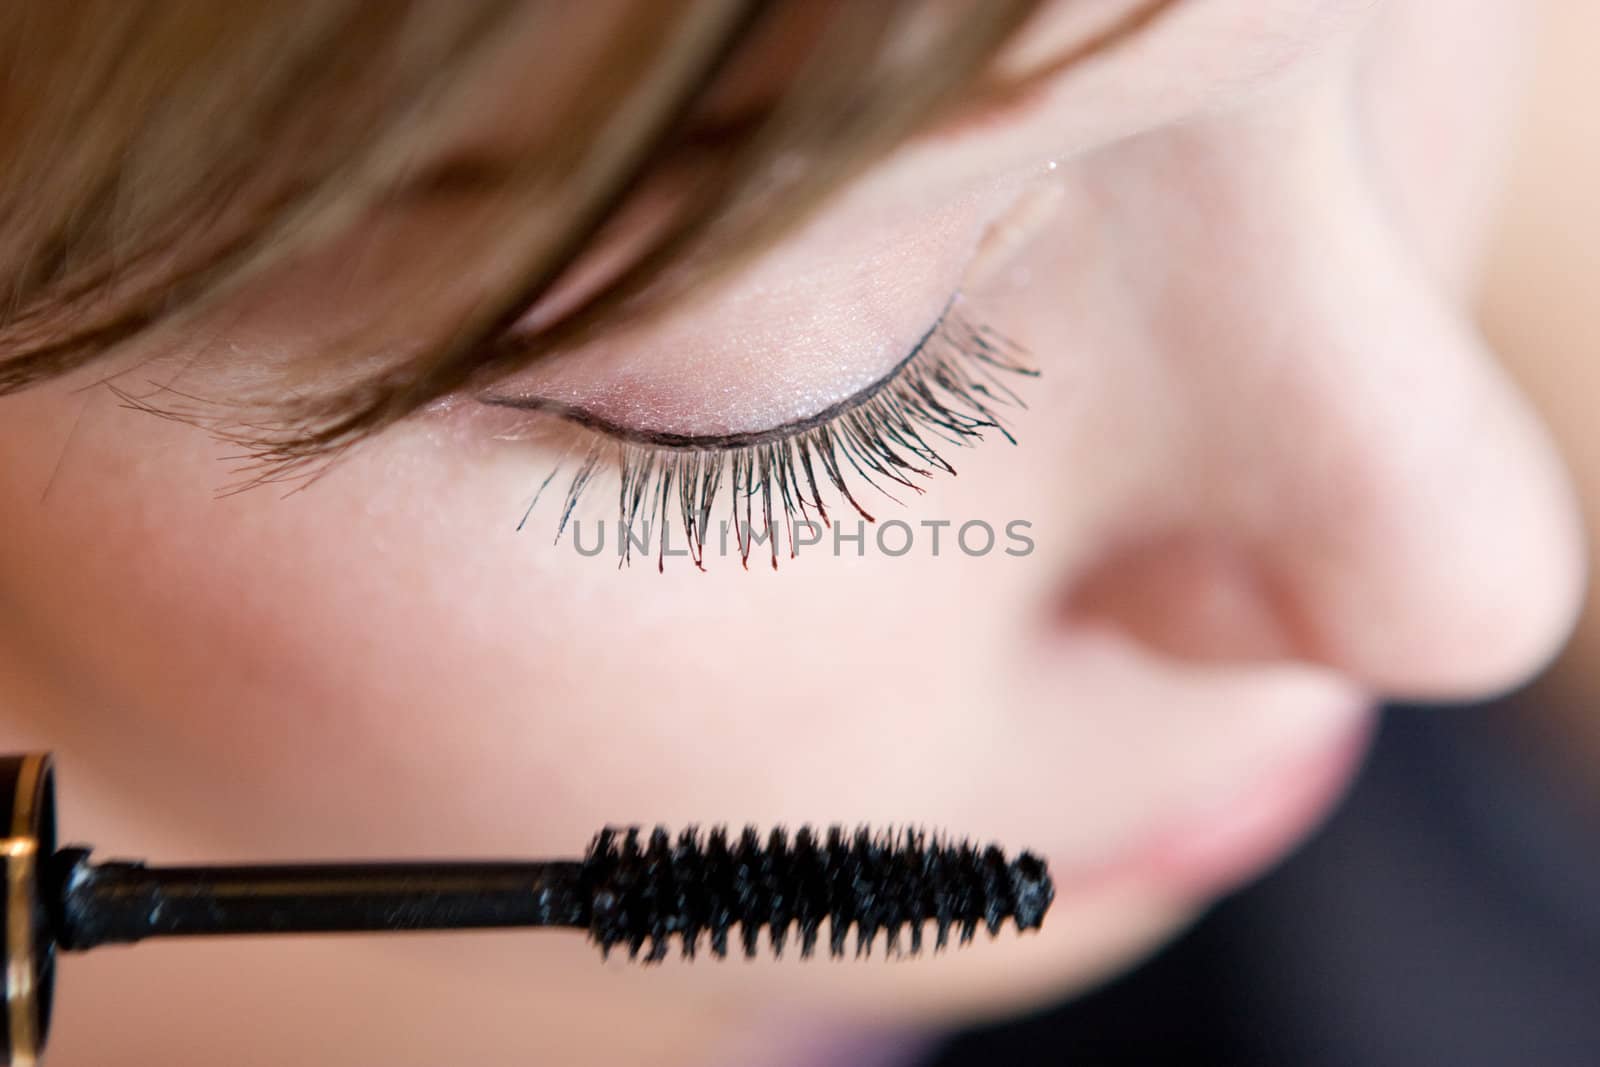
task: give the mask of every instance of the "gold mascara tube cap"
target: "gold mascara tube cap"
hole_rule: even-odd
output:
[[[41,884],[43,868],[56,847],[54,783],[51,758],[47,752],[0,756],[0,829],[5,835],[0,844],[4,865],[4,925],[0,932],[0,950],[4,963],[4,1011],[0,1013],[0,1063],[14,1067],[29,1067],[37,1063],[48,1033],[54,977],[54,943],[50,935]]]

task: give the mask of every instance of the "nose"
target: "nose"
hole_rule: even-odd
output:
[[[1147,348],[1175,395],[1160,410],[1182,412],[1172,447],[1067,598],[1071,616],[1111,625],[1168,656],[1201,660],[1295,660],[1327,665],[1389,697],[1446,701],[1487,695],[1520,682],[1556,652],[1575,617],[1583,586],[1582,536],[1569,484],[1545,431],[1470,325],[1466,312],[1416,264],[1374,188],[1370,163],[1340,117],[1276,113],[1226,116],[1125,150],[1105,166],[1105,205],[1122,239],[1116,265],[1150,329]],[[1139,188],[1120,179],[1130,174],[1169,175]]]

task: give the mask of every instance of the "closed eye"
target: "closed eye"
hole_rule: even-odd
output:
[[[565,531],[578,504],[610,458],[620,475],[618,531],[657,530],[658,569],[663,568],[668,525],[678,522],[692,559],[703,570],[713,505],[726,487],[739,538],[740,559],[747,568],[752,545],[768,542],[773,569],[778,566],[780,534],[786,532],[790,558],[796,553],[795,525],[813,520],[829,523],[829,500],[842,501],[868,521],[875,518],[858,497],[863,485],[895,501],[894,486],[923,493],[922,480],[955,470],[943,452],[977,443],[991,429],[1015,444],[1000,411],[1025,406],[1004,379],[1010,375],[1037,376],[1019,347],[995,331],[968,318],[958,295],[920,341],[884,378],[828,408],[786,424],[754,432],[700,436],[661,432],[620,425],[578,406],[534,396],[481,396],[484,404],[557,416],[596,432],[595,440],[571,473],[557,523],[557,541]],[[563,468],[559,466],[545,479],[518,528],[522,527]],[[621,565],[630,561],[633,537],[624,538]]]

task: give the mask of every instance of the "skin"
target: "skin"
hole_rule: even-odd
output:
[[[514,531],[533,488],[581,431],[456,402],[404,423],[290,497],[269,488],[219,497],[231,451],[193,428],[124,409],[87,374],[0,400],[0,697],[8,748],[53,748],[63,769],[65,835],[156,861],[577,853],[602,823],[918,823],[1045,854],[1060,889],[1044,930],[910,963],[607,964],[575,932],[159,945],[68,960],[59,992],[53,1063],[627,1063],[786,1062],[796,1031],[892,1021],[950,1024],[1020,1009],[1084,988],[1158,945],[1211,897],[1280,853],[1332,796],[1321,789],[1247,861],[1207,862],[1202,824],[1353,746],[1375,701],[1487,696],[1526,679],[1558,649],[1579,605],[1585,559],[1573,494],[1545,428],[1472,325],[1468,305],[1524,38],[1516,0],[1469,0],[1442,17],[1430,0],[1189,0],[1122,49],[1051,84],[1020,108],[904,148],[726,289],[576,365],[568,381],[684,423],[785,406],[773,391],[835,392],[889,352],[859,334],[910,330],[964,270],[974,313],[1027,347],[1043,372],[1012,422],[1021,443],[953,453],[959,471],[887,518],[1032,522],[1032,555],[801,556],[776,572],[731,561],[622,569],[550,543],[555,518]],[[254,354],[315,342],[317,307],[279,298],[239,316],[198,383],[224,391]],[[784,359],[776,321],[859,290],[869,306],[831,315],[814,378]],[[654,331],[707,345],[705,373],[685,372]],[[1027,44],[1048,54],[1083,29],[1064,13]],[[861,261],[843,234],[887,252],[847,288],[829,282]],[[169,380],[189,364],[144,356],[136,380]]]

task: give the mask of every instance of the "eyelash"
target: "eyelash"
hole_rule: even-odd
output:
[[[850,473],[898,504],[885,482],[924,493],[917,480],[956,471],[927,437],[958,447],[971,447],[991,428],[1016,444],[996,407],[1027,407],[1002,379],[1004,375],[1038,377],[1019,345],[964,315],[958,296],[907,357],[879,382],[819,414],[795,424],[760,433],[711,438],[632,433],[573,410],[547,406],[598,434],[567,487],[556,535],[559,543],[581,498],[592,488],[609,451],[619,472],[619,567],[631,563],[635,525],[643,517],[646,543],[658,529],[657,570],[664,570],[670,513],[675,513],[687,536],[689,556],[702,572],[715,502],[727,481],[741,563],[748,569],[752,546],[766,541],[774,570],[779,562],[779,528],[787,535],[790,559],[796,555],[795,524],[811,521],[811,508],[824,525],[832,525],[820,490],[827,485],[867,522],[876,521],[848,487]],[[546,490],[565,466],[563,461],[544,479],[517,528],[522,530]]]

